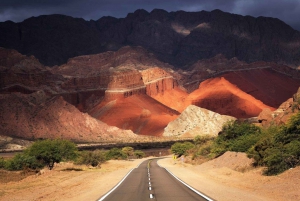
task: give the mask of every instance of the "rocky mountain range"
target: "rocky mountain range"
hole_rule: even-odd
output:
[[[19,23],[8,22],[0,23],[0,107],[0,136],[8,136],[24,139],[63,138],[78,142],[141,141],[153,136],[192,137],[196,134],[204,134],[217,135],[224,123],[234,119],[253,119],[265,126],[274,120],[279,123],[286,122],[287,116],[280,113],[283,109],[292,107],[293,103],[282,104],[296,93],[300,85],[300,72],[295,66],[299,65],[299,33],[277,19],[234,15],[220,11],[188,13],[181,11],[168,13],[162,10],[154,10],[150,13],[143,10],[139,10],[123,19],[104,17],[95,22],[58,15],[34,17]],[[283,118],[275,119],[279,113]]]
[[[162,136],[170,122],[179,120],[182,113],[186,115],[188,106],[192,105],[211,110],[209,114],[215,112],[219,115],[229,115],[236,118],[246,118],[258,116],[261,111],[265,109],[272,111],[280,105],[280,101],[289,99],[300,85],[298,71],[287,66],[263,62],[247,64],[236,59],[228,60],[221,55],[208,60],[196,61],[192,70],[188,71],[179,70],[169,64],[161,62],[151,53],[140,47],[132,47],[126,46],[115,52],[108,52],[92,55],[79,56],[71,59],[65,64],[51,68],[46,67],[33,56],[27,57],[14,50],[0,49],[0,71],[1,85],[0,92],[1,102],[0,107],[1,135],[5,135],[30,139],[62,137],[80,142],[96,142],[127,138],[134,139],[141,135]],[[184,86],[201,82],[198,88],[189,93]],[[208,124],[202,126],[215,135],[220,129],[220,125],[209,129]],[[201,115],[199,121],[203,122],[210,122],[209,118]],[[178,125],[178,129],[186,124]],[[195,118],[191,112],[191,119]],[[272,79],[274,83],[267,81]],[[198,122],[197,118],[193,121]]]
[[[85,55],[117,50],[125,46],[140,46],[151,52],[161,61],[183,69],[187,68],[198,60],[211,58],[222,53],[228,60],[235,57],[242,61],[249,63],[257,61],[269,61],[296,66],[300,66],[300,33],[278,19],[273,18],[244,16],[224,12],[220,10],[193,12],[186,12],[182,11],[172,12],[156,9],[150,12],[141,9],[129,14],[124,18],[104,17],[97,20],[86,21],[82,19],[61,15],[46,15],[29,18],[19,23],[8,21],[0,23],[0,47],[16,50],[25,55],[34,55],[43,64],[49,66],[60,65],[66,63],[68,59],[76,56]]]

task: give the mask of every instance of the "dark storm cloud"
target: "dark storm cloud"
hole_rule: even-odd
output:
[[[125,17],[129,13],[133,12],[138,9],[144,9],[150,12],[153,8],[158,8],[170,11],[184,10],[187,11],[198,11],[205,10],[210,11],[215,9],[219,9],[228,12],[244,15],[250,15],[256,17],[260,16],[275,17],[282,20],[296,29],[300,30],[300,20],[298,20],[300,11],[300,0],[183,0],[103,0],[25,0],[0,0],[0,21],[13,20],[11,21],[19,22],[32,16],[36,16],[46,14],[63,14],[75,17],[80,17],[88,20],[92,19],[96,20],[103,16],[113,16],[118,18]]]

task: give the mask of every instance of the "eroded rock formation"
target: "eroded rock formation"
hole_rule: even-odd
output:
[[[164,105],[145,94],[141,94],[139,95],[133,95],[129,97],[125,98],[121,98],[111,101],[105,101],[95,107],[91,110],[89,112],[90,115],[110,125],[115,126],[122,129],[129,129],[138,134],[146,135],[161,136],[164,129],[170,121],[174,120],[179,114],[178,112]]]
[[[0,49],[0,75],[1,115],[1,133],[21,137],[23,132],[26,138],[62,137],[76,141],[91,141],[115,139],[115,136],[133,138],[135,134],[161,136],[165,127],[190,105],[193,104],[220,113],[240,118],[256,117],[265,107],[273,111],[272,104],[276,105],[286,97],[291,97],[294,89],[300,85],[297,71],[286,66],[272,64],[264,62],[246,64],[235,59],[228,60],[221,54],[210,60],[196,62],[190,72],[176,69],[170,65],[157,60],[155,56],[141,47],[124,47],[115,52],[107,52],[99,54],[81,56],[70,59],[66,64],[49,68],[44,66],[33,56],[27,57],[13,50]],[[183,86],[187,82],[200,82],[199,79],[204,79],[190,95]],[[121,129],[132,130],[131,135]],[[193,132],[187,132],[185,136],[191,136]],[[273,79],[275,83],[268,81]],[[95,125],[92,129],[89,125]],[[110,133],[109,129],[115,131]],[[265,104],[265,100],[270,101]],[[111,128],[106,126],[116,126]]]
[[[262,126],[266,127],[271,125],[274,124],[278,125],[285,124],[289,121],[290,117],[300,111],[300,87],[297,92],[297,93],[294,94],[292,98],[290,98],[281,104],[276,110],[272,111],[266,110],[266,109],[261,112],[258,117],[258,121]]]
[[[254,117],[258,115],[264,108],[269,108],[273,111],[275,109],[256,99],[252,96],[239,89],[238,87],[232,84],[223,77],[209,79],[201,83],[198,89],[191,93],[187,98],[186,105],[193,104],[203,108],[205,108],[224,115],[228,115],[233,116],[239,118],[245,118]]]
[[[192,105],[190,105],[180,114],[178,118],[168,124],[168,125],[164,130],[163,136],[167,136],[190,137],[194,137],[198,135],[202,136],[206,135],[213,136],[217,136],[222,129],[222,127],[226,122],[235,120],[235,117],[225,115],[221,115],[212,111]]]
[[[67,102],[61,97],[53,97],[49,96],[42,91],[38,91],[31,94],[23,94],[17,93],[0,95],[0,119],[1,123],[0,128],[1,133],[7,136],[33,140],[38,139],[53,138],[51,139],[59,138],[68,139],[77,142],[94,142],[117,141],[126,141],[126,140],[138,137],[129,130],[122,130],[116,127],[112,127],[91,117],[87,113],[82,113],[75,107]]]

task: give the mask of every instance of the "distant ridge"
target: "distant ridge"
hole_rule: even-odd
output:
[[[109,51],[115,51],[124,46],[141,46],[153,53],[162,61],[181,68],[186,68],[198,60],[214,57],[218,54],[222,54],[229,59],[235,57],[247,63],[257,61],[271,61],[296,67],[300,65],[300,33],[276,18],[243,16],[224,12],[220,10],[193,12],[186,12],[182,11],[170,12],[155,8],[151,13],[141,9],[131,13],[124,18],[103,17],[96,21],[86,21],[82,19],[61,15],[46,15],[29,18],[19,23],[8,21],[0,23],[0,47],[15,49],[24,55],[34,55],[43,64],[49,66],[59,65],[66,63],[68,59],[76,56],[94,54]]]

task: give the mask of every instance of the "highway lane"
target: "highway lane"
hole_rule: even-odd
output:
[[[157,163],[157,158],[152,160],[147,160],[140,164],[137,168],[133,169],[130,173],[119,185],[119,186],[110,193],[105,195],[97,201],[151,201],[155,200],[162,201],[206,201],[211,199],[207,199],[202,197],[190,189],[175,178],[164,168],[160,167]]]

